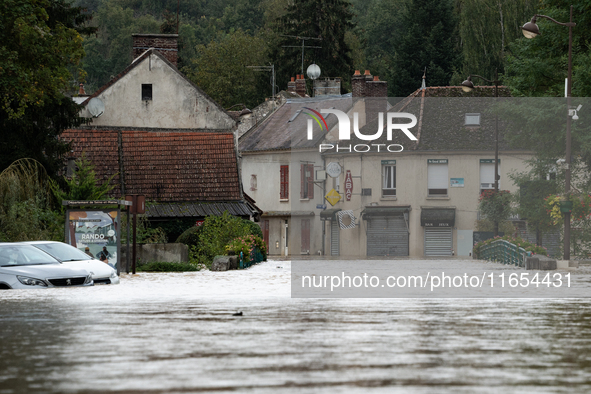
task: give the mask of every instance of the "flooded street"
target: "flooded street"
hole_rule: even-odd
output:
[[[269,261],[244,271],[122,275],[121,285],[84,288],[4,291],[0,293],[0,393],[190,393],[194,392],[277,393],[511,393],[586,393],[591,391],[591,301],[581,299],[291,299],[289,261]],[[243,316],[232,316],[240,310]]]

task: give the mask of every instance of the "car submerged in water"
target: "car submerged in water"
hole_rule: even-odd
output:
[[[94,258],[73,246],[62,242],[50,241],[29,241],[24,243],[35,247],[52,256],[64,264],[85,268],[92,273],[94,284],[119,284],[120,282],[117,271],[107,264]]]
[[[61,287],[89,286],[93,285],[92,275],[90,271],[80,266],[65,265],[50,255],[30,245],[18,243],[0,243],[0,289],[15,289],[38,288]]]

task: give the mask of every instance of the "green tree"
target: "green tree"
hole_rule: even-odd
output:
[[[542,96],[559,97],[564,97],[564,86],[567,75],[569,29],[541,18],[537,22],[542,34],[534,39],[527,39],[523,37],[511,43],[503,80],[511,88],[513,96],[523,96],[538,97]],[[536,13],[547,15],[561,22],[569,22],[570,5],[573,4],[573,18],[577,25],[573,29],[573,97],[584,97],[591,96],[591,44],[588,38],[591,34],[591,0],[584,0],[573,3],[561,0],[541,0]],[[531,15],[521,23],[529,21]]]
[[[216,101],[226,108],[238,103],[253,107],[262,101],[269,91],[261,92],[257,90],[257,78],[260,76],[246,66],[265,65],[265,53],[266,45],[263,39],[257,36],[253,37],[241,30],[232,33],[220,35],[217,40],[210,43],[206,46],[202,45],[197,47],[198,56],[193,62],[192,66],[184,69],[190,79]],[[268,78],[268,74],[263,77]]]
[[[98,12],[95,16],[94,21],[98,27],[97,34],[84,40],[84,48],[86,52],[82,65],[88,76],[85,81],[87,92],[92,92],[105,84],[112,78],[124,70],[132,62],[132,33],[160,33],[160,22],[150,15],[135,16],[133,8],[124,8],[115,0],[107,0],[99,7]]]
[[[494,79],[496,69],[500,73],[504,71],[505,55],[508,45],[518,38],[522,37],[521,27],[534,13],[538,0],[456,0],[456,7],[460,16],[459,31],[461,42],[461,50],[463,57],[463,65],[457,83],[461,82],[470,74],[477,74],[489,79]],[[479,80],[479,84],[485,83]]]
[[[73,175],[69,178],[63,176],[63,187],[59,187],[55,181],[52,188],[59,205],[64,200],[101,200],[108,196],[109,192],[114,189],[115,185],[110,184],[113,179],[117,174],[113,174],[110,178],[100,184],[96,176],[92,162],[84,155],[75,162],[77,168]]]
[[[16,161],[0,173],[0,241],[52,240],[63,240],[64,217],[53,209],[53,200],[51,190],[52,181],[42,165],[38,161],[30,159],[21,159]]]
[[[66,128],[80,125],[84,120],[78,116],[79,106],[63,94],[71,87],[71,69],[77,69],[84,53],[80,34],[92,31],[82,25],[89,19],[88,15],[82,14],[80,8],[73,8],[64,0],[5,0],[0,5],[0,126],[2,130],[0,137],[0,169],[6,168],[14,161],[20,158],[29,157],[37,160],[45,167],[50,175],[54,175],[61,167],[61,157],[68,149],[67,145],[58,139],[58,135]]]
[[[274,45],[270,56],[277,68],[277,82],[280,88],[285,88],[290,77],[301,73],[302,63],[302,40],[294,37],[307,37],[320,38],[323,40],[306,40],[304,45],[322,47],[304,49],[304,72],[310,64],[315,63],[321,68],[322,75],[328,77],[341,77],[345,88],[350,86],[350,78],[352,74],[352,53],[350,45],[346,38],[346,34],[354,29],[352,9],[351,3],[347,0],[295,0],[288,6],[285,14],[277,21],[276,28],[280,38],[278,44]]]
[[[451,0],[410,0],[401,15],[400,36],[393,38],[395,45],[392,46],[391,59],[387,65],[390,71],[387,77],[389,88],[389,94],[396,97],[405,97],[420,87],[422,75],[426,66],[427,72],[427,80],[430,86],[447,86],[450,81],[455,70],[459,68],[461,59],[457,29],[457,17]]]

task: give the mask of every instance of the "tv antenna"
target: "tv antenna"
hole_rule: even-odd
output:
[[[305,37],[299,36],[285,35],[281,35],[284,37],[294,38],[300,40],[302,40],[302,45],[300,46],[283,46],[281,47],[286,47],[301,48],[302,57],[301,64],[301,74],[304,75],[303,68],[304,70],[304,48],[323,48],[320,46],[306,46],[305,43],[306,40],[315,40],[322,41],[322,38],[314,37]]]
[[[271,75],[272,92],[272,96],[273,102],[275,99],[275,75],[274,64],[269,65],[271,66],[246,66],[246,67],[251,69],[254,71],[271,71],[272,77]]]

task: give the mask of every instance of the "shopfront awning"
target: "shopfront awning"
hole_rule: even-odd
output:
[[[373,216],[383,216],[400,215],[411,211],[411,206],[369,206],[364,208],[364,209],[361,213],[363,219],[367,219]]]
[[[422,208],[421,213],[421,226],[428,227],[453,227],[455,224],[455,208]]]
[[[337,212],[341,211],[342,210],[338,208],[336,209],[327,209],[320,212],[320,219],[323,220],[333,220]]]

